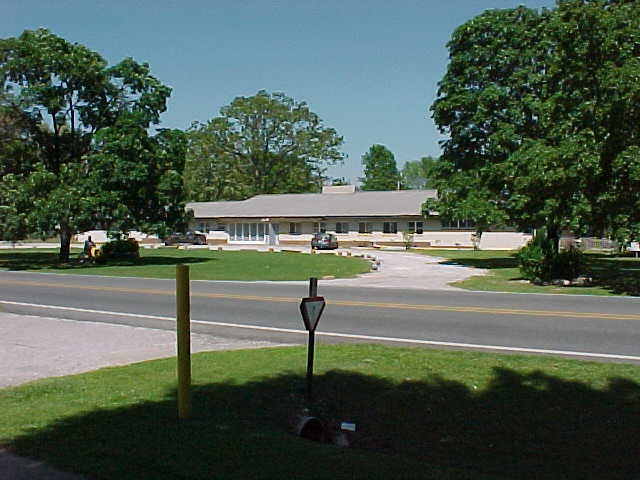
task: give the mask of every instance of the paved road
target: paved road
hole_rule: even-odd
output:
[[[640,298],[625,298],[549,295],[522,295],[439,290],[412,290],[347,286],[321,280],[318,292],[327,298],[328,304],[318,329],[318,336],[329,341],[384,341],[397,343],[542,353],[566,354],[573,352],[574,356],[640,362]],[[1,305],[6,311],[168,329],[174,329],[174,283],[170,280],[132,279],[38,274],[22,272],[0,272]],[[301,298],[307,295],[306,283],[250,283],[193,281],[192,286],[192,314],[195,332],[253,340],[304,343],[304,338],[298,305]],[[59,307],[58,309],[42,308],[33,304]]]
[[[328,305],[319,327],[318,336],[326,341],[382,341],[398,343],[515,351],[537,351],[583,357],[579,352],[585,352],[589,358],[640,363],[640,299],[536,295],[516,295],[467,292],[453,289],[446,284],[480,272],[462,267],[441,266],[433,259],[394,252],[376,254],[382,261],[382,271],[356,279],[320,281],[320,293],[328,299]],[[109,365],[174,355],[174,286],[172,281],[37,274],[22,272],[0,272],[0,364],[10,366],[0,378],[0,386],[19,383],[40,377],[77,372]],[[305,339],[298,311],[299,299],[307,295],[307,283],[274,283],[192,282],[193,349],[243,348],[271,344],[267,342],[304,343]],[[10,480],[45,479],[76,480],[80,478],[56,471],[36,460],[20,458],[0,449],[0,477]],[[33,317],[8,312],[37,315]]]

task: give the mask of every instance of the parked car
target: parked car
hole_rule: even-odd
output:
[[[165,238],[164,241],[165,245],[191,244],[198,245],[206,245],[206,235],[201,233],[189,232],[184,233],[174,233]]]
[[[332,234],[326,233],[317,233],[313,235],[311,242],[311,249],[338,249],[338,241],[336,236]]]

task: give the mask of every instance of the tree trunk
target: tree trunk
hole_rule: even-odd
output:
[[[559,225],[555,224],[549,224],[547,227],[547,238],[551,243],[554,255],[559,253],[559,249],[560,235],[561,233]]]
[[[66,228],[61,228],[59,236],[60,240],[59,261],[62,263],[68,263],[70,256],[70,246],[72,233],[71,233],[70,229]]]

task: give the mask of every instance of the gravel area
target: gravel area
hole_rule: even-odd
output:
[[[37,379],[85,372],[108,366],[123,365],[153,359],[176,356],[176,331],[170,331],[111,324],[12,314],[0,312],[0,364],[7,366],[0,371],[0,388],[32,381]],[[275,345],[270,342],[238,340],[191,333],[192,352],[229,349],[256,348]]]

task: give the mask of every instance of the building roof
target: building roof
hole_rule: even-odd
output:
[[[301,194],[284,194],[260,195],[241,201],[195,202],[187,204],[187,209],[193,210],[195,218],[251,218],[290,217],[294,218],[309,217],[389,217],[422,215],[422,203],[427,199],[437,197],[437,190],[400,190],[398,191],[366,191]]]

